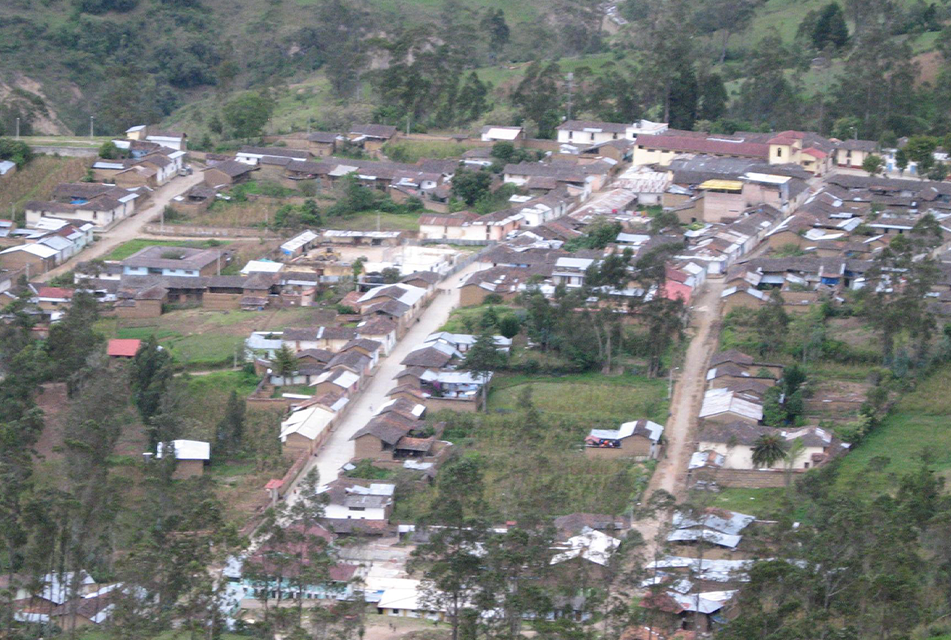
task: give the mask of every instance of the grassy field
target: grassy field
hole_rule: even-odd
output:
[[[894,486],[897,478],[917,468],[923,456],[933,468],[946,478],[951,478],[951,394],[947,393],[951,385],[951,366],[946,366],[920,385],[915,391],[905,396],[884,422],[840,462],[839,482],[844,487],[855,485],[866,490],[886,490]]]
[[[120,245],[103,258],[106,260],[122,260],[149,246],[183,247],[204,249],[228,245],[229,241],[211,240],[182,241],[170,240],[134,239]]]
[[[344,218],[329,218],[324,221],[327,228],[350,230],[376,230],[379,222],[379,229],[383,231],[419,231],[419,217],[414,214],[399,214],[367,211]]]
[[[0,186],[0,217],[8,217],[12,208],[19,209],[29,200],[48,200],[54,187],[63,182],[72,182],[80,180],[86,173],[86,161],[81,158],[64,158],[49,156],[39,156],[12,175],[4,178]]]
[[[402,140],[386,144],[383,149],[389,158],[395,161],[410,163],[415,163],[421,159],[434,159],[457,158],[476,146],[452,141],[429,141]]]
[[[744,488],[722,488],[710,502],[710,506],[739,512],[767,519],[775,515],[786,491],[785,488],[750,489]]]
[[[100,320],[96,327],[109,338],[133,338],[144,339],[154,335],[164,347],[168,349],[177,362],[191,369],[229,367],[233,362],[236,351],[252,330],[278,330],[290,326],[305,326],[318,323],[324,314],[317,308],[298,308],[262,312],[250,311],[237,311],[223,312],[195,309],[175,310],[154,319],[140,320],[123,320],[112,318]]]
[[[666,386],[665,382],[630,376],[613,378],[592,374],[557,377],[499,375],[496,387],[490,395],[490,411],[486,414],[438,414],[432,419],[448,421],[443,437],[455,444],[462,454],[482,462],[488,507],[493,519],[510,519],[522,513],[535,511],[551,515],[561,515],[577,511],[618,514],[627,511],[644,490],[653,470],[653,463],[638,463],[628,459],[593,459],[584,454],[583,439],[593,426],[616,426],[623,421],[644,417],[664,421],[667,415]],[[397,497],[394,519],[412,521],[426,511],[435,491],[431,488],[402,494]],[[525,385],[531,385],[533,403],[539,412],[537,422],[533,422],[517,404]]]
[[[575,417],[607,422],[619,422],[646,418],[662,423],[666,422],[668,411],[668,402],[666,398],[667,384],[666,380],[627,375],[612,377],[591,373],[548,377],[503,374],[496,377],[489,398],[489,409],[493,411],[513,411],[526,384],[531,387],[533,400],[539,409],[555,417]]]

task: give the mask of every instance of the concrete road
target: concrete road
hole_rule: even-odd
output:
[[[202,181],[204,175],[200,172],[196,172],[191,175],[177,177],[153,193],[151,204],[146,208],[119,222],[111,229],[103,234],[94,244],[61,265],[37,278],[41,282],[45,282],[72,269],[78,262],[91,260],[105,256],[118,246],[142,235],[142,228],[160,214],[171,200]]]
[[[418,321],[398,343],[390,355],[383,359],[368,385],[356,399],[352,401],[347,415],[335,429],[328,440],[298,476],[298,481],[314,468],[318,468],[321,484],[326,484],[336,479],[342,466],[351,460],[354,454],[354,443],[349,439],[370,420],[374,414],[388,399],[385,394],[397,384],[394,377],[404,369],[400,363],[410,351],[421,345],[427,336],[437,331],[447,320],[451,311],[459,305],[459,285],[473,273],[485,267],[476,262],[439,284],[439,288],[450,293],[438,292],[429,306],[421,314]],[[286,496],[287,501],[293,502],[297,500],[296,481]]]

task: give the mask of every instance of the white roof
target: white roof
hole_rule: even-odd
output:
[[[19,245],[0,251],[0,255],[23,251],[37,256],[43,258],[48,258],[56,256],[58,251],[48,246],[41,244],[28,244],[24,245]]]
[[[39,243],[57,250],[60,251],[72,247],[73,243],[64,237],[57,235],[52,235],[39,239]]]
[[[724,510],[718,510],[705,513],[697,519],[679,511],[675,512],[672,521],[673,525],[679,529],[690,529],[698,526],[727,534],[738,534],[755,520],[755,516]]]
[[[8,160],[0,160],[0,175],[4,175],[12,169],[15,168],[16,164]]]
[[[70,224],[68,221],[52,217],[43,217],[38,220],[34,226],[37,229],[53,231],[56,231]]]
[[[722,466],[725,461],[725,457],[721,454],[711,451],[699,451],[692,454],[689,464],[689,469],[694,469],[701,468],[710,464],[717,466]]]
[[[522,131],[522,127],[502,127],[490,126],[483,135],[490,138],[502,140],[507,140],[511,141],[516,139]]]
[[[622,542],[618,539],[588,527],[584,527],[581,534],[568,539],[563,545],[559,545],[554,549],[562,551],[551,559],[550,564],[553,565],[579,557],[603,566],[607,565],[611,555]]]
[[[63,574],[53,573],[43,576],[42,581],[43,587],[39,594],[41,598],[48,600],[57,604],[63,604],[68,598],[70,592],[74,574],[73,572],[67,572]],[[80,571],[80,577],[79,586],[86,586],[95,584],[94,579],[84,571]]]
[[[201,441],[179,439],[171,441],[175,454],[176,460],[210,460],[210,443]],[[159,442],[157,446],[156,457],[161,459],[163,454],[164,443]]]
[[[296,433],[310,440],[316,440],[330,424],[336,414],[321,406],[312,406],[292,413],[281,425],[280,440],[284,443],[288,436]]]
[[[744,417],[758,422],[763,416],[763,409],[761,404],[745,398],[728,389],[711,389],[705,393],[699,417],[703,418],[727,412],[732,412]]]
[[[402,293],[397,300],[407,305],[412,306],[426,295],[426,290],[415,286],[399,283],[394,284],[388,284],[373,288],[366,292],[358,301],[362,303],[372,300],[380,295],[383,290],[395,287],[401,289]]]
[[[412,581],[406,580],[415,584],[404,586],[386,588],[377,604],[377,608],[386,609],[393,609],[417,611],[443,610],[444,608],[431,602],[429,606],[424,607],[421,602],[420,593],[420,581]]]
[[[590,436],[597,438],[616,440],[621,440],[630,437],[634,434],[638,421],[631,421],[626,423],[621,424],[619,428],[615,430],[593,429],[590,432]],[[664,431],[664,426],[648,420],[644,420],[644,426],[650,432],[649,439],[655,443],[659,441]]]
[[[321,237],[315,232],[308,230],[282,244],[280,248],[285,251],[291,252]]]
[[[593,259],[561,257],[556,260],[556,268],[565,268],[578,269],[582,270],[586,269],[595,262]]]
[[[285,264],[268,260],[250,260],[241,270],[241,275],[246,275],[250,273],[276,273],[282,270]]]
[[[410,411],[415,417],[419,418],[425,413],[426,409],[425,405],[416,403]],[[399,399],[394,399],[387,402],[383,405],[375,413],[376,416],[382,413],[391,406],[397,403]]]
[[[650,236],[645,234],[635,234],[625,233],[621,232],[616,238],[616,242],[622,244],[628,244],[641,245],[647,242],[650,238]]]
[[[342,388],[349,388],[360,379],[360,376],[346,369],[338,369],[325,372],[318,377],[310,386],[315,386],[326,380],[332,376],[335,376],[332,382]]]
[[[444,384],[462,384],[481,385],[483,381],[482,376],[478,377],[467,371],[437,371],[427,370],[421,374],[420,378],[425,381],[430,382],[435,381]],[[492,377],[492,372],[488,372],[485,378],[488,382]]]
[[[732,549],[736,549],[743,536],[726,534],[717,531],[692,529],[679,529],[670,533],[666,539],[670,542],[695,542],[701,539],[716,545]]]
[[[745,292],[746,293],[761,300],[767,299],[768,295],[764,292],[754,288],[742,288],[735,286],[725,289],[721,294],[721,298],[725,298],[731,295]]]
[[[451,345],[470,345],[474,344],[478,336],[471,334],[457,334],[446,332],[439,332],[428,335],[424,343],[429,343],[443,341]],[[511,346],[512,340],[503,336],[497,335],[492,337],[497,348],[507,348]]]
[[[767,184],[780,185],[784,184],[790,181],[792,177],[754,172],[747,172],[740,178],[749,181]]]
[[[695,594],[681,594],[674,591],[667,591],[667,595],[674,599],[682,608],[688,611],[694,611],[706,614],[714,613],[720,610],[724,605],[735,593],[735,591],[729,591],[711,592]]]
[[[128,128],[125,133],[130,133],[138,131],[140,131],[146,128],[146,125],[139,125]]]

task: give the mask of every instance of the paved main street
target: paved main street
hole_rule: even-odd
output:
[[[412,327],[386,358],[382,359],[370,382],[352,403],[345,418],[335,429],[328,440],[302,471],[286,496],[289,502],[298,500],[297,483],[314,468],[318,469],[321,483],[325,484],[335,480],[341,467],[352,459],[354,452],[354,443],[349,439],[369,421],[380,407],[387,402],[386,393],[396,385],[395,376],[403,370],[401,362],[409,352],[421,345],[426,337],[440,328],[447,320],[452,310],[459,305],[459,286],[471,274],[483,268],[480,263],[475,262],[437,285],[440,290]]]

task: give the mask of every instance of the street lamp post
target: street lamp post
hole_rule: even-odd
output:
[[[94,136],[94,115],[90,115],[90,132],[89,136],[91,140]]]

